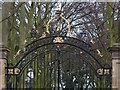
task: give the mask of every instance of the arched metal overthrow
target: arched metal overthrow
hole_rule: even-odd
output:
[[[106,82],[106,84],[107,89],[111,85],[110,81],[110,77],[102,77],[103,75],[108,76],[106,75],[110,75],[111,72],[109,67],[105,68],[101,63],[93,54],[91,51],[91,46],[85,42],[79,39],[70,36],[60,35],[49,35],[47,37],[43,37],[33,41],[25,47],[26,50],[18,61],[14,66],[7,66],[6,68],[7,84],[7,88],[28,88],[32,90],[35,88],[39,89],[43,88],[41,89],[59,90],[64,88],[68,89],[88,89],[99,88],[103,87]],[[59,11],[55,17],[49,20],[46,26],[46,33],[50,34],[49,27],[50,22],[55,18],[59,18],[62,19],[67,22],[68,29],[67,31],[68,33],[72,32],[70,29],[70,23],[63,17],[63,13]]]

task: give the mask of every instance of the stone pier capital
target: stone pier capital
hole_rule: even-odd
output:
[[[115,52],[118,51],[116,52],[120,51],[120,43],[113,43],[113,46],[108,48],[108,51],[111,52]]]
[[[6,59],[7,61],[7,55],[9,51],[9,49],[3,45],[0,45],[0,59]]]

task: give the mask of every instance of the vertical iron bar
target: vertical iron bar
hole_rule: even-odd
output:
[[[14,88],[14,76],[11,77],[13,78],[12,81],[13,86],[12,84],[13,88],[12,86],[13,90],[14,90],[15,86]]]
[[[48,64],[49,60],[49,54],[51,54],[46,52],[47,55],[46,60],[47,64],[46,62],[46,88],[48,88],[49,79],[48,76],[48,68],[49,62]]]
[[[31,73],[32,69],[32,65],[31,67],[32,63],[30,63],[30,72],[29,70],[30,75],[30,90],[32,89],[32,78],[31,77],[32,77]]]
[[[42,72],[44,71],[42,69],[43,66],[42,66],[42,61],[44,62],[43,60],[41,61],[40,65],[41,64],[40,69],[41,69],[41,72],[40,72],[40,88],[41,88],[41,77],[42,77]],[[42,58],[42,57],[41,57]],[[44,59],[44,58],[43,59]]]
[[[22,82],[23,86],[23,90],[24,88],[24,83],[25,77],[24,79],[25,74],[25,70],[24,69],[23,76],[23,84]]]
[[[85,61],[84,63],[85,67],[84,65],[85,69],[85,76],[86,74],[85,79],[86,79],[85,82],[86,86],[87,85],[85,88],[86,90],[88,85],[87,80],[87,74],[88,76],[87,71],[87,67]]]
[[[100,82],[100,88],[104,87],[102,86],[103,84],[102,83],[102,79],[104,78],[101,77],[99,78]]]
[[[60,50],[58,50],[58,90],[60,90]]]
[[[35,86],[36,83],[35,82],[36,76],[35,78],[36,73],[36,69],[35,65],[36,57],[35,60],[33,62],[34,66],[33,73],[33,81],[34,87],[32,88],[36,88],[36,84]]]
[[[50,55],[50,90],[51,90],[52,86],[52,52]]]
[[[28,84],[28,78],[27,80],[28,76],[27,77],[29,66],[27,66],[26,69],[26,77],[25,86],[27,89],[29,85]],[[29,58],[28,57],[28,59],[29,59]]]
[[[70,57],[69,59],[69,67],[68,74],[68,78],[71,79],[72,78],[71,75],[71,70],[72,72],[71,67]],[[71,87],[70,85],[71,81],[70,83],[68,82],[69,83],[68,86],[69,90]],[[69,57],[69,54],[68,52],[67,55]],[[74,61],[73,62],[74,64]],[[74,66],[74,65],[73,64],[73,66]],[[69,81],[70,81],[70,80],[69,79]]]
[[[17,90],[17,76],[15,76],[16,82],[16,90]]]
[[[37,62],[37,67],[36,65],[37,69],[37,74],[36,72],[37,76],[36,78],[38,78],[37,80],[37,89],[39,85],[38,86],[39,77],[38,77],[39,71],[38,65],[39,61],[39,57],[38,55]],[[39,52],[38,50],[38,54],[39,56]]]
[[[46,54],[45,52],[44,59],[44,83],[43,87],[45,88],[45,69],[46,67],[45,66]]]
[[[54,54],[55,57],[54,64],[54,68],[53,67],[54,71],[53,69],[54,73],[54,82],[55,86],[54,84],[56,90],[56,75],[57,77],[56,73],[56,69],[57,67],[55,67],[56,66],[57,66],[56,63],[57,65],[56,59],[57,61],[57,53]]]

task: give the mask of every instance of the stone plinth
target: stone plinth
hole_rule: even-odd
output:
[[[111,46],[109,49],[109,50],[112,54],[112,89],[115,89],[120,90],[120,43],[114,43],[112,48]]]
[[[7,55],[9,50],[5,47],[1,45],[0,46],[0,90],[3,90],[1,89],[6,88],[6,84],[5,75],[5,70],[7,58]]]

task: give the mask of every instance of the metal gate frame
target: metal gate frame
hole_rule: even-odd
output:
[[[71,26],[67,19],[66,20],[63,14],[60,10],[57,10],[56,15],[52,18],[50,19],[46,25],[46,31],[45,33],[49,34],[49,36],[43,37],[38,38],[40,39],[35,40],[31,43],[26,46],[25,48],[26,50],[22,56],[15,65],[11,66],[10,67],[8,62],[7,64],[6,71],[6,76],[7,88],[14,89],[16,90],[18,88],[27,88],[27,86],[25,86],[25,78],[28,76],[25,76],[22,74],[26,74],[24,75],[28,74],[28,70],[31,69],[31,70],[34,69],[33,66],[35,67],[39,65],[37,61],[39,60],[38,58],[36,62],[35,61],[34,56],[35,58],[38,56],[40,57],[43,53],[44,55],[45,56],[40,58],[42,63],[41,62],[41,65],[44,70],[44,79],[42,82],[44,86],[42,87],[46,89],[45,84],[47,82],[45,79],[45,72],[46,66],[45,62],[46,61],[42,62],[43,61],[41,60],[45,58],[46,53],[50,53],[50,50],[42,49],[43,48],[50,46],[50,45],[55,47],[55,52],[57,52],[57,54],[52,54],[56,57],[53,58],[57,57],[56,61],[57,63],[57,68],[53,67],[54,71],[55,71],[54,74],[56,75],[49,74],[50,78],[49,82],[50,84],[48,89],[53,90],[60,90],[60,82],[61,78],[60,74],[62,70],[61,69],[61,54],[65,54],[60,52],[64,52],[64,50],[61,50],[61,45],[66,46],[71,50],[73,49],[72,53],[75,55],[75,52],[79,51],[78,52],[81,50],[83,53],[91,58],[90,62],[87,61],[89,60],[81,60],[83,66],[85,62],[85,66],[87,66],[87,64],[91,66],[89,70],[86,69],[88,68],[85,68],[86,71],[92,70],[94,75],[95,75],[98,80],[99,78],[99,81],[102,82],[102,78],[105,80],[103,77],[111,77],[111,70],[112,68],[110,66],[106,67],[100,63],[100,61],[92,54],[90,49],[90,45],[83,41],[76,38],[75,38],[68,36],[54,35],[50,36],[50,35],[49,26],[53,19],[57,18],[58,19],[63,19],[67,24],[67,29],[68,27],[67,33],[68,33],[72,32],[70,26]],[[53,84],[52,84],[51,80],[52,76],[58,77],[57,78],[57,83]],[[34,83],[36,83],[34,79],[34,82],[30,81],[30,83],[28,83],[29,89],[33,89],[32,87]],[[47,65],[47,75],[49,71],[50,73],[51,71],[52,66]],[[34,31],[30,33],[34,35],[30,35],[34,37],[32,38],[36,38],[36,31]],[[36,80],[39,79],[38,74],[38,72],[36,78],[35,78]],[[95,63],[96,67],[92,66],[93,62]],[[54,85],[58,87],[56,88],[55,88],[51,85]],[[89,89],[88,84],[86,89],[84,90]],[[85,73],[86,77],[88,76],[86,72]],[[52,61],[49,63],[47,64],[52,64]],[[83,90],[83,86],[81,85],[80,89],[81,87]],[[37,88],[39,85],[40,84],[37,84]],[[71,75],[68,75],[68,79],[69,77]],[[55,82],[56,82],[56,80],[52,80]],[[38,67],[37,68],[37,73],[38,71]],[[93,81],[95,81],[91,79],[92,78],[89,78]],[[30,71],[30,73],[32,72],[34,71]],[[86,80],[84,78],[84,80],[83,82]],[[31,65],[28,67],[26,66]],[[32,78],[33,77],[28,77],[30,78]],[[39,74],[42,75],[42,73]],[[22,77],[21,79],[22,76],[23,75],[23,79]],[[80,82],[81,84],[82,84],[82,82]],[[52,52],[54,51],[53,49]],[[79,53],[78,56],[80,55]],[[81,71],[80,73],[82,74]],[[77,89],[80,87],[76,88]],[[71,58],[73,58],[72,56]],[[66,59],[65,61],[67,61]],[[68,64],[70,64],[69,62]],[[43,63],[43,67],[42,65]],[[70,66],[69,68],[71,68]],[[39,70],[41,70],[40,68]],[[57,70],[57,74],[56,72]],[[48,77],[47,79],[49,79]],[[29,79],[31,80],[33,79]],[[99,83],[101,84],[103,83]],[[93,88],[95,88],[94,86]],[[73,89],[75,89],[74,87]],[[37,54],[38,53],[40,54]],[[25,70],[25,73],[24,72]],[[12,87],[9,87],[10,86]],[[109,87],[110,89],[110,86]]]
[[[94,67],[90,62],[86,61],[85,62],[89,64],[91,66],[91,70],[93,67],[93,71],[97,78],[101,78],[103,76],[110,76],[111,78],[111,69],[112,69],[111,67],[107,67],[107,68],[102,65],[99,61],[99,60],[94,57],[90,52],[90,51],[87,49],[91,46],[89,45],[83,41],[72,37],[64,36],[50,36],[48,37],[41,38],[39,39],[34,41],[26,46],[26,51],[22,56],[20,60],[12,67],[6,67],[6,70],[7,74],[6,72],[7,79],[9,82],[9,77],[14,76],[12,77],[16,77],[16,87],[17,85],[17,78],[19,78],[22,74],[26,66],[30,64],[34,59],[32,61],[32,59],[25,62],[24,66],[22,68],[21,66],[23,65],[21,65],[23,61],[24,58],[28,56],[29,56],[30,53],[34,52],[39,49],[43,47],[49,46],[50,45],[54,45],[52,46],[56,45],[58,46],[57,50],[54,50],[58,52],[59,55],[62,50],[60,52],[59,48],[60,50],[59,46],[62,45],[67,45],[77,48],[75,49],[79,49],[86,53],[87,55],[93,58],[93,62],[94,60],[98,66],[98,68],[94,68]],[[43,53],[49,53],[49,49],[48,51],[41,51],[41,53],[40,54],[35,56],[35,57],[41,55]],[[58,70],[60,70],[60,66],[58,64]],[[58,86],[58,90],[60,89],[59,84]],[[60,60],[58,57],[58,62],[60,62]],[[86,46],[86,48],[81,47],[83,46]],[[72,39],[75,42],[71,42]],[[58,78],[58,82],[60,82],[60,78],[59,80]],[[58,71],[58,75],[60,72],[61,71]],[[44,41],[43,45],[41,42],[43,42]],[[74,53],[74,52],[75,51],[71,52]],[[58,77],[59,78],[59,74]],[[8,87],[9,89],[9,86]]]

